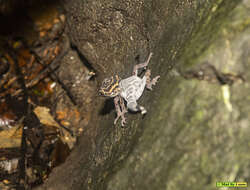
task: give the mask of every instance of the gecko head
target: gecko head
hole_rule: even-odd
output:
[[[103,96],[111,97],[115,97],[115,96],[119,95],[120,91],[119,83],[121,79],[120,79],[118,75],[117,75],[107,78],[104,79],[101,86],[99,90],[99,94]]]

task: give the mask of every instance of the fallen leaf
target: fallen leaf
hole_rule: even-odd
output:
[[[18,159],[16,158],[8,160],[0,161],[0,166],[1,170],[6,171],[10,174],[17,171],[18,163]],[[6,182],[6,183],[4,182],[5,184],[9,184]]]
[[[70,126],[70,123],[67,121],[63,121],[65,120],[61,121],[61,124],[66,127]]]
[[[4,184],[9,184],[11,182],[9,180],[5,179],[3,181]]]
[[[50,113],[50,109],[46,107],[41,107],[39,106],[35,108],[34,111],[34,112],[42,124],[50,126],[54,126],[55,127],[60,128],[59,124],[57,123],[51,115]]]
[[[5,130],[1,131],[0,132],[0,149],[3,148],[13,148],[20,147],[21,141],[22,131],[22,127],[18,126],[19,127],[13,127],[10,129]]]

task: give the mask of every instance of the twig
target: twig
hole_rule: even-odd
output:
[[[34,55],[37,62],[46,68],[43,72],[47,71],[48,69],[49,73],[48,74],[52,80],[56,81],[62,88],[67,94],[70,99],[74,105],[77,105],[75,98],[66,85],[59,79],[57,75],[52,72],[55,70],[50,67],[57,63],[58,64],[68,52],[70,47],[70,45],[69,40],[65,37],[64,36],[65,42],[65,44],[63,49],[57,57],[48,65],[44,64],[40,57],[41,56],[38,56],[36,52],[31,49],[31,48],[26,45],[26,46],[33,55]]]
[[[24,124],[23,126],[21,142],[21,157],[18,164],[19,170],[19,182],[23,187],[27,186],[26,175],[26,156],[27,146],[26,139],[27,135],[26,132],[26,128],[28,127],[29,123],[24,121],[29,117],[31,111],[28,102],[28,89],[26,88],[24,76],[23,75],[18,64],[18,59],[17,59],[15,50],[8,45],[6,45],[6,47],[13,60],[18,83],[21,85],[21,89],[22,89],[24,93],[23,94],[23,115],[26,116],[23,123]]]

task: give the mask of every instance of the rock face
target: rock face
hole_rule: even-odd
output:
[[[94,104],[93,119],[85,133],[79,140],[79,144],[65,164],[55,169],[48,182],[39,189],[99,189],[120,189],[176,189],[215,189],[216,181],[246,181],[250,178],[249,167],[249,119],[250,105],[248,104],[250,87],[248,83],[250,62],[249,10],[250,6],[250,0],[240,1],[216,0],[212,1],[167,0],[150,1],[134,0],[124,1],[100,0],[84,1],[77,0],[73,1],[63,1],[68,15],[68,33],[72,41],[88,62],[97,72],[99,83],[105,77],[118,73],[121,77],[128,76],[131,72],[135,59],[144,60],[150,51],[154,52],[150,67],[154,75],[160,74],[161,78],[153,92],[145,93],[140,101],[149,112],[144,119],[138,114],[128,114],[128,123],[126,128],[112,125],[114,117],[114,111],[109,111],[102,98],[97,98]]]

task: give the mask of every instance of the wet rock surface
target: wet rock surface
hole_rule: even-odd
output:
[[[136,146],[120,170],[110,179],[107,189],[215,189],[216,182],[221,181],[243,181],[248,182],[250,174],[248,171],[249,163],[248,159],[249,155],[248,151],[249,147],[249,107],[246,103],[249,96],[249,75],[247,71],[249,70],[249,26],[245,25],[250,15],[246,13],[249,9],[249,2],[244,2],[236,7],[230,14],[230,22],[226,22],[220,29],[213,41],[202,53],[192,59],[186,59],[191,56],[184,54],[180,61],[179,69],[184,67],[186,63],[190,63],[189,69],[198,69],[208,63],[221,72],[229,73],[240,76],[245,79],[231,84],[222,84],[217,80],[198,80],[195,78],[192,80],[186,80],[175,71],[169,73],[169,79],[161,82],[160,95],[154,105],[154,113],[148,118],[144,124],[145,129]],[[186,46],[188,47],[199,46],[196,44],[191,44]],[[242,17],[237,16],[241,13]],[[203,73],[205,76],[209,73]]]

